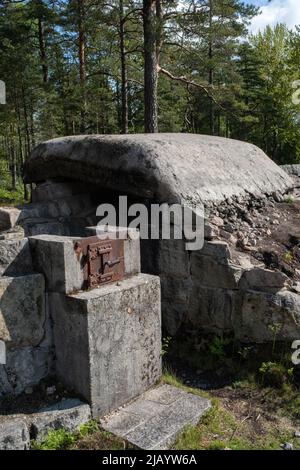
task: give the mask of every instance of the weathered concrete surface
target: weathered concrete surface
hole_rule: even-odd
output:
[[[255,291],[246,291],[243,296],[241,303],[238,302],[234,319],[234,329],[236,338],[246,342],[256,342],[260,343],[273,341],[275,335],[277,341],[292,341],[300,338],[300,295],[284,289],[274,293]]]
[[[43,275],[38,274],[15,277],[0,277],[0,339],[6,342],[9,349],[14,349],[27,346],[37,346],[43,338],[44,334],[44,325],[46,317],[45,310],[45,288]]]
[[[15,417],[9,418],[4,417],[4,419],[0,417],[0,450],[24,450],[29,449],[30,443],[30,438],[29,431],[25,419],[19,417]]]
[[[26,450],[30,448],[30,440],[43,441],[51,430],[64,429],[70,432],[74,432],[83,424],[90,420],[91,416],[91,411],[89,406],[78,399],[63,399],[63,400],[50,406],[44,407],[30,414],[21,414],[0,416],[0,450]]]
[[[59,138],[40,144],[34,151],[25,165],[25,182],[38,182],[53,178],[65,177],[91,184],[102,189],[106,188],[140,197],[144,197],[163,202],[185,202],[192,205],[201,202],[221,201],[234,197],[242,198],[251,195],[260,196],[276,192],[284,192],[294,184],[284,170],[279,167],[259,149],[251,144],[224,138],[201,135],[185,134],[139,134],[124,136],[91,135]]]
[[[74,431],[81,425],[90,420],[91,416],[91,410],[89,405],[84,403],[78,399],[65,399],[60,402],[50,406],[42,408],[40,411],[27,418],[27,421],[30,427],[30,432],[31,438],[40,441],[44,439],[51,430],[55,430],[63,428],[70,432]]]
[[[300,164],[289,164],[285,165],[281,165],[281,167],[285,172],[291,176],[295,176],[300,177]]]
[[[168,449],[175,441],[177,436],[187,425],[196,425],[204,414],[210,409],[211,405],[209,400],[186,392],[177,388],[164,384],[148,391],[136,400],[101,420],[101,424],[105,430],[109,431],[141,449],[150,450],[161,450]]]
[[[56,351],[56,367],[58,375],[63,383],[84,397],[91,405],[93,417],[102,416],[145,391],[157,381],[161,374],[161,329],[160,306],[160,283],[158,277],[140,274],[120,282],[89,291],[67,296],[56,293],[50,294],[51,311],[54,324],[54,336]]]
[[[48,180],[34,188],[32,192],[32,203],[43,202],[47,202],[55,200],[61,200],[65,198],[67,199],[74,195],[76,195],[80,192],[80,188],[77,183],[76,185],[69,183]]]
[[[44,341],[36,347],[26,347],[7,352],[6,363],[5,365],[0,365],[0,396],[17,395],[21,393],[28,387],[32,387],[38,384],[43,378],[47,377],[50,372],[53,365],[53,349]]]
[[[31,255],[29,247],[28,239],[23,237],[15,236],[16,237],[0,240],[0,275],[12,276],[29,273],[33,271]]]
[[[96,209],[93,205],[88,194],[78,193],[80,194],[68,194],[68,191],[60,191],[66,196],[57,198],[54,195],[50,197],[56,190],[57,186],[65,186],[61,183],[49,182],[47,185],[47,190],[44,196],[49,195],[49,199],[34,203],[26,204],[21,208],[18,224],[23,227],[26,236],[31,236],[43,234],[48,234],[66,236],[71,235],[80,236],[84,235],[84,230],[87,225],[92,225],[97,223],[96,215]],[[34,192],[39,192],[39,185]],[[61,192],[57,195],[61,196]]]
[[[81,237],[70,237],[51,235],[38,235],[29,238],[30,246],[32,255],[33,265],[36,271],[43,273],[45,277],[47,290],[51,292],[59,292],[69,294],[83,289],[84,285],[84,277],[82,259],[82,255],[77,254],[74,249],[74,242]],[[124,240],[124,253],[125,275],[134,275],[140,273],[141,269],[140,264],[140,242],[138,230],[132,229],[122,229],[118,228],[120,235]],[[87,236],[94,236],[98,233],[103,240],[108,237],[107,230],[95,227],[86,227]],[[115,227],[109,227],[109,231],[114,233],[116,229]]]
[[[17,223],[21,212],[18,208],[10,207],[1,207],[0,210],[0,231],[8,230],[14,227]]]
[[[189,302],[186,316],[195,329],[202,329],[209,332],[213,332],[221,335],[225,332],[235,332],[233,324],[236,304],[238,297],[238,291],[229,289],[203,287],[200,283],[194,282],[192,290],[189,298]]]
[[[0,340],[0,365],[2,365],[6,363],[6,346],[4,341]]]
[[[39,235],[29,238],[30,246],[35,270],[44,274],[46,283],[47,291],[54,292],[70,293],[82,289],[84,280],[80,260],[74,250],[74,242],[77,238],[52,235]]]
[[[5,360],[0,361],[0,395],[17,395],[21,393],[28,387],[36,385],[50,373],[53,363],[53,346],[52,331],[47,307],[44,278],[40,273],[16,277],[0,277],[0,337],[4,344],[5,352]]]
[[[240,288],[246,290],[257,290],[266,291],[270,290],[277,291],[284,287],[291,287],[292,281],[285,274],[280,271],[274,271],[259,267],[257,267],[252,269],[245,271],[241,278],[239,285]]]

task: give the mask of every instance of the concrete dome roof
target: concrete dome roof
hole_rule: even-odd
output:
[[[259,198],[277,191],[283,193],[293,185],[292,179],[261,150],[252,144],[230,139],[203,135],[170,133],[166,134],[102,135],[71,136],[50,140],[39,145],[35,148],[25,165],[24,176],[27,183],[38,182],[54,178],[72,179],[127,194],[154,199],[159,202],[184,202],[192,205],[202,202],[220,202],[233,197],[242,198],[251,195]]]

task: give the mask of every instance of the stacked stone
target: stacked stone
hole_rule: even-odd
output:
[[[27,388],[38,384],[40,380],[50,373],[52,365],[52,345],[51,332],[46,305],[45,283],[43,275],[34,272],[28,238],[24,236],[24,230],[18,224],[21,210],[13,208],[0,208],[0,224],[2,231],[0,237],[0,345],[1,352],[0,357],[0,396],[19,394]]]

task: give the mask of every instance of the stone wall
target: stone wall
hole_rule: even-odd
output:
[[[6,353],[6,363],[0,366],[0,395],[12,395],[21,393],[27,388],[38,384],[40,380],[49,374],[53,365],[53,353],[52,334],[46,296],[44,279],[41,274],[28,274],[15,277],[0,277],[0,337],[5,345]]]
[[[242,341],[257,342],[272,341],[272,323],[280,325],[278,339],[290,340],[299,338],[299,294],[294,290],[292,281],[284,273],[267,268],[264,262],[253,258],[251,252],[260,232],[268,233],[269,227],[255,229],[255,225],[262,227],[261,220],[257,224],[250,220],[249,201],[243,203],[217,205],[210,210],[205,225],[205,243],[203,249],[198,251],[185,251],[185,240],[142,240],[142,271],[160,276],[162,292],[162,312],[163,330],[170,335],[176,335],[182,327],[191,327],[195,330],[212,332],[220,334],[224,332],[232,333]],[[80,289],[80,276],[77,280],[76,269],[69,264],[69,272],[62,269],[66,254],[73,250],[73,245],[58,234],[63,233],[71,234],[73,239],[79,233],[70,226],[70,219],[59,222],[64,228],[57,230],[57,238],[49,246],[47,234],[30,237],[31,258],[25,256],[30,253],[26,237],[21,240],[6,240],[0,243],[4,243],[12,247],[6,254],[12,260],[18,251],[23,264],[26,257],[28,266],[44,274],[48,290],[70,292],[75,288]],[[85,199],[91,201],[90,211],[95,210],[96,202],[95,195],[89,195],[86,187],[79,185],[80,194],[76,194],[76,185],[69,183],[48,182],[37,186],[32,196],[36,202],[32,203],[30,211],[33,211],[36,204],[48,204],[47,198],[51,196],[53,206],[64,196],[68,198],[72,192],[76,202],[80,195]],[[250,198],[251,213],[260,211],[263,218],[268,199],[259,201]],[[128,245],[127,265],[140,256],[135,246]],[[15,262],[10,265],[2,258],[3,272],[14,269],[19,270]],[[48,222],[47,227],[51,233],[56,231],[56,220],[54,216],[52,222]],[[95,235],[95,227],[85,228],[79,234]],[[57,274],[49,282],[49,272]],[[242,248],[237,252],[235,246],[240,244]],[[31,232],[38,232],[33,224]],[[64,272],[67,277],[64,281],[61,277]],[[26,217],[22,216],[21,221],[27,221]],[[75,218],[79,215],[74,211]]]

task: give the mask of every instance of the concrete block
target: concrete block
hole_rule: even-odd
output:
[[[120,238],[124,240],[124,255],[125,271],[125,275],[130,275],[137,274],[141,272],[140,250],[140,241],[139,230],[125,227],[101,226],[95,226],[93,227],[86,227],[86,236],[93,236],[98,235],[99,237],[104,236],[108,232],[116,234],[116,238]]]
[[[26,424],[25,420],[21,418],[4,417],[0,418],[0,450],[24,450],[29,449],[30,445],[30,440],[29,431]]]
[[[210,256],[220,263],[224,264],[228,264],[229,260],[231,259],[231,255],[230,250],[228,243],[218,240],[214,240],[216,241],[205,241],[202,249],[196,252],[196,251],[193,253],[197,253],[200,255]]]
[[[193,325],[195,329],[199,328],[203,328],[207,331],[222,333],[226,331],[231,331],[233,327],[233,314],[239,294],[237,290],[221,289],[203,287],[200,283],[195,280],[189,300],[189,304],[187,310],[187,315],[186,319]]]
[[[44,335],[44,325],[46,317],[45,310],[45,290],[44,279],[41,274],[34,274],[16,277],[0,277],[0,340],[7,342],[7,348],[12,349],[28,346],[35,346],[40,343]]]
[[[17,208],[11,207],[1,207],[0,210],[0,231],[4,231],[9,230],[12,228],[14,228],[17,223],[20,216],[21,211]]]
[[[161,450],[168,449],[175,441],[178,434],[184,430],[186,426],[192,425],[196,425],[204,414],[211,408],[210,400],[191,394],[172,386],[164,384],[148,391],[140,397],[128,405],[117,411],[101,419],[100,423],[104,429],[117,435],[140,449],[149,450]]]
[[[2,366],[0,364],[0,396],[14,395],[18,395],[24,391],[28,387],[32,387],[39,384],[39,382],[50,373],[53,362],[53,352],[52,347],[42,344],[35,347],[26,347],[7,351],[6,364]]]
[[[54,325],[54,338],[57,358],[56,363],[57,373],[63,383],[84,397],[91,405],[93,418],[102,416],[135,397],[153,385],[161,376],[161,332],[160,287],[159,278],[142,274],[93,290],[67,296],[56,293],[50,295],[51,312]]]
[[[243,271],[241,267],[230,264],[224,264],[215,259],[211,256],[202,255],[201,251],[191,252],[191,256],[190,260],[191,264],[191,275],[195,280],[204,287],[228,289],[237,289],[238,287],[239,281],[242,275]]]
[[[53,292],[61,292],[67,294],[81,290],[84,286],[84,279],[82,265],[82,255],[78,255],[74,250],[74,241],[80,240],[80,237],[67,237],[51,235],[40,235],[29,238],[33,262],[35,270],[43,273],[45,277],[47,290]],[[140,272],[140,241],[138,237],[139,232],[125,229],[124,236],[124,249],[125,275],[132,275]],[[94,236],[95,232],[94,228],[87,231],[90,236]],[[107,232],[102,232],[103,236],[107,237]]]
[[[267,269],[259,267],[254,268],[246,271],[241,278],[239,285],[240,288],[246,290],[260,290],[265,291],[270,290],[277,291],[285,287],[292,287],[292,281],[283,273],[279,271],[274,271]]]
[[[51,199],[44,202],[30,203],[23,206],[22,207],[20,214],[18,218],[18,223],[23,223],[27,221],[25,220],[38,218],[45,219],[57,219],[60,217],[68,217],[72,215],[77,215],[86,210],[92,207],[91,201],[89,195],[85,194],[78,194],[80,195],[75,195],[56,200]]]
[[[30,424],[31,438],[40,441],[44,439],[51,430],[64,429],[69,432],[73,432],[77,430],[79,426],[89,421],[91,417],[91,413],[90,406],[77,399],[65,399],[58,403],[41,409],[30,418]]]
[[[15,275],[31,273],[33,270],[31,255],[27,238],[20,238],[16,237],[18,238],[10,239],[0,240],[0,275],[11,276],[15,276]]]
[[[81,268],[80,257],[75,253],[73,241],[77,239],[75,238],[52,235],[40,235],[29,238],[33,262],[35,270],[44,274],[46,283],[47,291],[54,292],[70,293],[82,289],[83,285],[83,273]]]
[[[243,341],[256,342],[260,343],[273,341],[275,333],[277,341],[292,341],[300,338],[300,295],[284,289],[274,293],[257,291],[246,291],[242,297],[240,308],[236,311],[234,321],[234,329],[236,337]]]
[[[28,237],[46,234],[50,235],[65,236],[70,235],[70,231],[69,226],[61,222],[54,219],[48,219],[37,218],[33,219],[27,219],[22,223],[26,236]]]
[[[172,240],[159,240],[158,255],[158,269],[160,274],[178,276],[182,277],[187,277],[190,273],[189,256],[189,252],[185,249],[185,245],[186,241],[182,240],[170,239]]]

